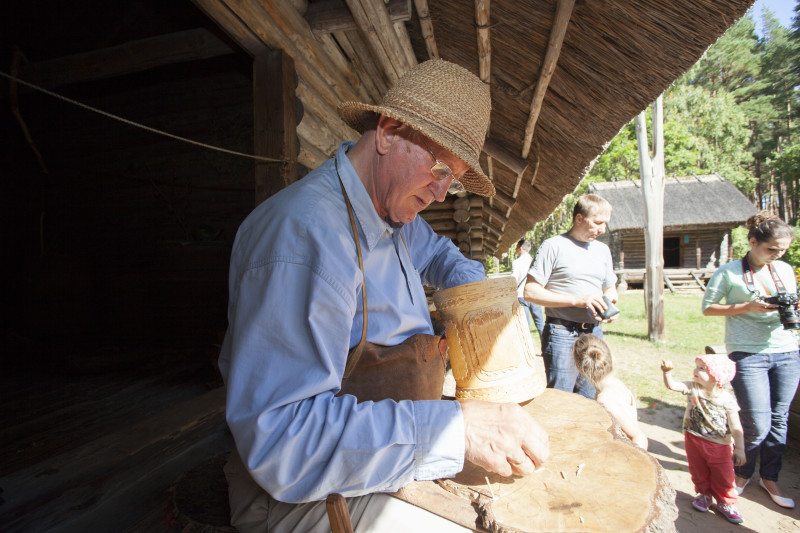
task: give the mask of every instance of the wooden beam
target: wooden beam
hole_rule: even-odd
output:
[[[357,26],[352,14],[343,0],[322,0],[308,4],[305,17],[312,31],[316,35],[328,34],[339,31],[356,30]],[[412,15],[411,11],[410,0],[389,0],[386,5],[390,20],[394,23],[409,21]]]
[[[435,39],[427,0],[414,0],[414,4],[417,12],[421,28],[421,32],[424,39],[428,53],[429,59],[439,59],[439,54]]]
[[[373,102],[379,102],[384,94],[389,90],[388,79],[385,75],[372,59],[372,55],[362,37],[360,33],[356,30],[342,32],[335,32],[334,36],[339,45],[349,58],[353,65],[356,71],[360,72],[366,86],[372,85]]]
[[[258,55],[266,49],[264,41],[233,12],[225,4],[222,0],[191,0],[195,5],[213,21],[232,39],[252,57]]]
[[[382,0],[345,0],[359,29],[365,37],[376,59],[382,67],[392,84],[413,66],[407,63],[407,55],[402,49],[402,45],[393,27],[385,5]]]
[[[513,152],[499,143],[487,137],[484,143],[483,151],[489,156],[502,163],[518,176],[522,174],[528,167],[528,163],[525,159],[518,156]]]
[[[234,24],[245,29],[252,35],[256,35],[262,43],[275,50],[284,50],[294,60],[297,73],[334,109],[344,100],[358,100],[358,94],[352,88],[344,75],[339,70],[329,68],[332,61],[323,47],[313,35],[305,20],[291,3],[279,0],[262,0],[258,2],[241,2],[237,0],[191,0],[221,26],[227,23]]]
[[[499,190],[496,190],[496,194],[492,198],[493,201],[501,204],[507,209],[513,208],[516,203],[516,198],[511,197]]]
[[[19,78],[36,85],[49,88],[84,82],[111,78],[144,71],[166,65],[210,58],[235,53],[231,47],[205,29],[198,28],[130,42],[117,46],[49,60],[21,65]],[[20,92],[31,90],[25,86],[20,86]]]
[[[475,0],[475,17],[477,32],[478,55],[479,75],[480,79],[490,85],[491,77],[491,46],[489,30],[490,24],[490,0]]]
[[[489,215],[497,220],[503,224],[504,227],[508,222],[508,218],[506,214],[490,206],[484,206],[483,209],[484,213]]]
[[[266,54],[261,54],[254,59],[253,72],[254,98],[254,155],[283,159],[287,161],[280,165],[259,161],[255,161],[255,201],[256,205],[297,180],[297,164],[298,148],[295,93],[296,74],[293,61],[285,51],[273,51]]]
[[[532,99],[530,112],[526,128],[521,155],[523,159],[527,159],[529,153],[535,127],[550,80],[555,70],[567,28],[574,6],[575,0],[558,0],[553,24],[544,60]]]

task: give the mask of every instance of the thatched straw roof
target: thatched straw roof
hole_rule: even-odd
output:
[[[19,76],[52,88],[95,80],[120,79],[103,87],[103,104],[112,111],[115,104],[132,100],[137,89],[159,92],[162,88],[141,86],[160,78],[131,74],[156,69],[179,77],[187,61],[206,61],[205,68],[230,69],[227,85],[221,75],[212,88],[197,86],[198,93],[213,90],[218,102],[241,102],[251,90],[240,77],[253,74],[246,64],[279,49],[292,61],[298,84],[291,89],[302,104],[302,122],[277,141],[297,140],[299,148],[280,145],[265,149],[256,124],[255,145],[263,153],[287,153],[292,161],[272,183],[258,185],[264,191],[276,190],[292,180],[295,163],[311,169],[328,157],[340,141],[358,136],[337,117],[334,107],[343,100],[377,101],[394,80],[417,62],[437,56],[468,68],[491,85],[493,108],[490,131],[482,159],[496,186],[498,196],[486,201],[478,197],[446,202],[422,214],[438,232],[454,239],[464,252],[478,258],[504,252],[537,222],[544,219],[580,182],[593,161],[622,126],[652,102],[726,30],[744,15],[754,0],[485,0],[481,2],[446,0],[195,0],[165,4],[150,0],[105,3],[89,0],[74,1],[70,12],[82,9],[86,14],[69,19],[54,14],[53,0],[16,1],[25,16],[9,18],[9,23],[26,25],[16,35],[23,51],[36,51],[31,64],[22,63]],[[205,138],[222,124],[243,120],[234,115],[230,120],[215,120],[189,128],[195,138]],[[271,84],[256,84],[255,108],[269,93]],[[31,5],[43,4],[39,16]],[[139,24],[144,14],[152,24]]]
[[[745,220],[757,211],[755,206],[730,182],[717,175],[666,178],[664,196],[664,228],[709,225],[733,227],[743,224]],[[642,191],[640,181],[625,181],[621,182],[595,183],[589,189],[609,201],[614,209],[608,227],[609,233],[643,229],[645,225]]]

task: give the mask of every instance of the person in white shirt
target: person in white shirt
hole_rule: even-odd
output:
[[[538,331],[540,342],[543,334],[544,322],[543,308],[537,304],[524,299],[524,293],[525,283],[529,269],[533,260],[530,251],[532,246],[530,241],[523,238],[517,244],[515,252],[516,259],[512,263],[512,273],[516,281],[518,290],[517,293],[519,303],[529,311],[525,314],[528,320],[529,329],[532,321]]]

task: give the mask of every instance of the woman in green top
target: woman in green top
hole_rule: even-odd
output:
[[[776,305],[762,301],[781,292],[797,296],[797,285],[791,266],[778,260],[786,251],[794,238],[793,228],[773,215],[763,211],[749,218],[747,224],[750,250],[742,260],[729,262],[718,269],[709,282],[702,306],[704,316],[726,316],[725,340],[729,358],[736,363],[736,376],[731,383],[741,408],[741,418],[745,440],[746,464],[736,467],[736,490],[741,494],[754,472],[756,460],[760,458],[760,484],[777,505],[794,509],[795,502],[785,495],[777,484],[787,437],[788,411],[800,380],[800,358],[795,330],[784,328]]]

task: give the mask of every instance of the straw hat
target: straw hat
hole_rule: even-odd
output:
[[[374,105],[357,102],[344,102],[338,106],[338,112],[345,122],[360,133],[365,132],[364,121],[372,112],[390,117],[407,124],[445,148],[469,165],[469,169],[460,180],[467,191],[484,196],[493,196],[496,190],[480,166],[479,159],[488,126],[491,108],[490,88],[476,76],[462,67],[444,60],[434,59],[419,64],[402,76],[386,94],[381,104]]]

